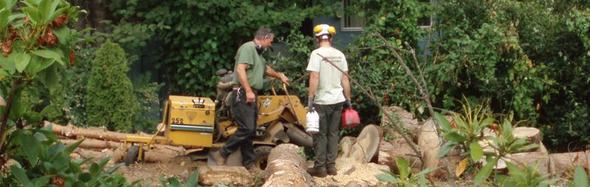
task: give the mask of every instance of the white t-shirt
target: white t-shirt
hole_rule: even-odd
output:
[[[322,105],[327,105],[339,103],[345,101],[343,90],[341,83],[341,79],[343,75],[340,71],[328,62],[323,60],[321,56],[325,57],[337,66],[342,70],[346,72],[348,71],[347,61],[343,53],[340,51],[332,47],[321,47],[311,52],[309,62],[306,70],[312,72],[319,72],[319,83],[315,98],[314,103]]]

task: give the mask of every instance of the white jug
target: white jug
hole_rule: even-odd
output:
[[[314,110],[315,111],[308,112],[306,115],[306,132],[310,134],[314,134],[319,132],[319,117],[318,113]]]

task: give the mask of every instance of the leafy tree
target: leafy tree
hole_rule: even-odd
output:
[[[300,30],[303,20],[319,15],[333,15],[334,9],[323,5],[335,3],[337,1],[313,2],[300,0],[296,1],[278,1],[270,2],[225,0],[215,1],[146,1],[132,0],[130,1],[113,1],[110,5],[116,19],[113,23],[120,23],[124,25],[131,23],[139,24],[154,30],[154,38],[151,42],[156,42],[156,47],[150,48],[151,54],[157,54],[155,61],[163,70],[167,85],[175,93],[206,95],[214,95],[214,87],[217,80],[211,78],[218,69],[224,68],[229,69],[233,68],[234,55],[239,45],[253,38],[253,33],[259,26],[269,26],[277,32],[277,36],[286,36]],[[291,70],[300,73],[301,69]]]
[[[78,32],[67,25],[69,21],[75,22],[80,11],[78,7],[72,6],[65,1],[56,0],[23,1],[9,0],[0,0],[0,44],[2,51],[0,55],[0,95],[5,101],[0,107],[0,178],[0,183],[4,186],[125,186],[129,185],[121,175],[111,175],[113,170],[104,172],[105,160],[98,163],[88,163],[70,160],[70,154],[80,143],[66,147],[49,128],[41,128],[41,119],[52,117],[57,110],[52,106],[51,97],[55,98],[65,68],[73,63],[73,52],[72,47],[79,37]],[[87,170],[81,169],[81,164],[88,164],[91,168]]]
[[[96,53],[92,66],[91,73],[89,77],[86,95],[86,108],[88,119],[88,124],[94,126],[105,126],[109,129],[113,129],[125,131],[130,131],[134,128],[132,123],[137,110],[137,101],[133,91],[133,86],[127,75],[128,67],[125,53],[121,47],[107,40]]]
[[[589,93],[587,89],[589,82],[587,76],[590,71],[588,60],[588,47],[584,44],[588,37],[588,4],[581,1],[521,1],[502,0],[498,1],[452,1],[441,1],[437,15],[438,24],[436,29],[441,34],[435,45],[439,63],[433,65],[429,73],[431,82],[435,83],[434,93],[438,103],[447,108],[456,107],[458,98],[462,95],[472,99],[490,100],[492,110],[497,113],[514,113],[516,120],[525,120],[531,125],[544,129],[545,143],[554,147],[561,147],[573,141],[582,145],[589,142],[588,136],[578,132],[588,132],[588,126],[583,124],[588,121]]]
[[[427,30],[418,27],[418,20],[423,17],[429,15],[429,7],[424,3],[414,0],[408,1],[363,1],[359,2],[348,11],[367,16],[367,24],[364,28],[363,32],[359,37],[345,52],[349,61],[349,68],[352,79],[356,79],[359,83],[373,91],[376,96],[382,99],[379,103],[375,103],[370,100],[365,93],[354,93],[353,103],[357,106],[360,112],[364,114],[378,114],[376,105],[387,105],[392,104],[409,108],[411,111],[424,112],[425,105],[420,98],[418,91],[399,63],[389,49],[384,47],[383,42],[375,34],[381,35],[389,42],[404,50],[409,50],[412,48],[418,50],[418,44],[419,40],[427,35]],[[363,121],[369,122],[379,121],[378,115],[368,115]],[[413,57],[410,53],[403,52],[402,54],[405,61],[409,62],[413,62]],[[416,72],[417,68],[416,64],[409,64],[410,68]],[[360,90],[358,85],[352,85],[354,90]],[[419,54],[422,52],[415,52]]]

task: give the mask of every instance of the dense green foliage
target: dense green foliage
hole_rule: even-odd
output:
[[[580,132],[590,132],[587,123],[590,119],[588,112],[590,95],[587,88],[590,84],[588,77],[590,66],[588,59],[590,55],[587,43],[589,25],[588,18],[590,4],[581,2],[567,7],[553,8],[562,6],[566,1],[502,1],[446,1],[441,4],[437,17],[440,21],[436,28],[442,33],[436,41],[437,63],[432,66],[429,72],[430,79],[434,86],[434,93],[438,107],[453,108],[457,103],[456,99],[463,95],[474,100],[490,100],[493,111],[499,113],[514,113],[517,120],[526,120],[528,124],[544,128],[545,143],[557,147],[573,141],[578,143],[569,148],[582,148],[578,146],[590,142],[590,136]]]
[[[355,42],[348,49],[345,53],[348,55],[351,76],[361,85],[370,89],[381,100],[376,103],[370,100],[366,93],[360,93],[359,85],[353,85],[354,98],[354,102],[363,114],[378,114],[376,105],[387,105],[392,104],[404,107],[416,112],[422,112],[425,107],[422,100],[418,96],[418,91],[389,49],[383,47],[383,43],[375,34],[383,36],[389,42],[402,49],[409,49],[410,46],[416,47],[420,39],[425,36],[426,30],[417,27],[418,20],[428,14],[428,5],[417,1],[399,1],[393,2],[385,1],[363,1],[349,11],[367,16],[367,26],[364,27],[364,31]],[[402,53],[404,60],[409,62],[413,62],[412,54]],[[379,121],[378,116],[374,115],[362,120],[369,122]],[[414,64],[407,64],[416,70]]]
[[[94,126],[104,126],[112,130],[131,131],[133,128],[133,120],[137,111],[138,103],[133,91],[133,86],[130,80],[127,76],[128,66],[124,50],[117,44],[107,41],[96,52],[95,58],[92,63],[91,74],[89,75],[86,96],[86,110],[88,118],[87,124]]]
[[[14,0],[1,0],[0,5],[0,41],[2,48],[0,59],[0,96],[6,99],[6,105],[0,106],[0,185],[8,186],[129,186],[125,178],[120,175],[113,175],[114,168],[105,171],[106,159],[96,163],[86,160],[72,160],[69,155],[79,144],[67,146],[58,141],[58,137],[49,128],[42,128],[41,120],[54,118],[62,112],[61,105],[67,101],[62,95],[64,86],[60,82],[69,80],[63,76],[69,67],[74,63],[72,48],[78,40],[79,36],[78,31],[69,27],[68,22],[74,22],[78,19],[79,7],[72,6],[65,1],[57,0],[18,1]]]
[[[265,2],[225,0],[200,2],[190,1],[146,1],[133,0],[129,1],[113,1],[110,5],[115,17],[120,18],[115,22],[125,25],[129,23],[140,24],[139,28],[153,29],[154,39],[150,42],[156,42],[157,46],[149,49],[157,55],[155,61],[159,62],[158,66],[165,69],[166,83],[174,93],[195,94],[213,96],[216,80],[214,74],[220,68],[233,69],[235,51],[242,43],[252,39],[257,28],[261,26],[268,26],[277,32],[277,36],[287,36],[291,34],[296,34],[305,19],[321,14],[329,14],[332,9],[320,8],[324,4],[318,3],[310,5],[308,1],[278,1],[269,3]],[[300,72],[300,69],[293,69],[292,72]]]
[[[109,159],[104,159],[97,162],[93,162],[89,160],[71,160],[70,155],[80,143],[67,146],[58,141],[58,137],[49,128],[40,128],[36,129],[18,130],[10,134],[8,149],[8,156],[13,163],[6,165],[10,168],[10,173],[0,173],[0,184],[7,186],[32,186],[36,187],[47,186],[61,186],[65,185],[74,186],[131,186],[123,176],[114,172],[118,166],[111,168],[105,168]],[[87,167],[90,169],[81,169]]]

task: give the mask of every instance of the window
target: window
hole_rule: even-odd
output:
[[[418,19],[418,26],[422,28],[429,28],[431,27],[433,23],[433,19],[431,11],[430,12],[432,5],[433,7],[433,0],[420,0],[418,1],[425,4],[425,7],[423,11],[423,12],[427,12],[427,14],[425,16]]]
[[[343,0],[344,15],[342,21],[342,30],[345,31],[362,31],[362,27],[366,24],[364,18],[357,15],[348,14],[346,10],[348,10],[351,6],[351,4],[355,1],[353,0]]]

